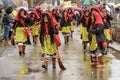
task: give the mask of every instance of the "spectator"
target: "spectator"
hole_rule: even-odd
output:
[[[7,7],[9,8],[5,9],[5,13],[6,12],[3,17],[3,20],[2,20],[4,28],[4,37],[5,45],[8,45],[9,35],[10,27],[10,23],[11,25],[12,21],[10,17],[10,13],[11,14],[13,9],[11,8],[13,7]]]

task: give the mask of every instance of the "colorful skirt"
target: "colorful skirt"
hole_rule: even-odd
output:
[[[70,26],[66,26],[68,27],[62,27],[62,33],[67,33],[68,35],[71,31],[70,30]]]
[[[88,36],[87,28],[82,26],[81,24],[80,27],[80,33],[82,37],[82,41],[89,41]]]
[[[31,27],[32,31],[32,36],[38,36],[39,32],[39,28],[37,24],[37,26],[32,25],[34,26]]]
[[[55,43],[51,43],[51,40],[49,35],[48,37],[44,37],[44,40],[42,48],[42,53],[48,55],[54,55],[56,53],[57,49],[56,44]]]
[[[72,21],[71,24],[70,28],[71,32],[74,32],[74,25]]]
[[[84,25],[80,24],[80,36],[82,34],[82,30],[83,26]]]
[[[111,36],[109,32],[109,29],[104,29],[104,34],[107,40],[110,41],[111,40]]]
[[[25,28],[23,27],[17,27],[16,30],[16,42],[19,43],[23,43],[27,42],[27,37],[25,33]]]
[[[98,45],[96,39],[96,35],[94,34],[92,34],[92,39],[90,43],[90,51],[95,51],[96,50]]]

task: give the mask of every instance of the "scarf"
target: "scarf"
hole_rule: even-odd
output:
[[[69,13],[68,15],[71,21],[73,18],[74,14],[73,13]]]
[[[47,38],[49,34],[48,27],[48,23],[45,23],[45,29]]]
[[[86,16],[85,18],[86,24],[86,28],[88,26],[89,16]]]
[[[66,19],[68,19],[66,14],[65,16],[64,14],[64,18],[65,22],[69,21]]]

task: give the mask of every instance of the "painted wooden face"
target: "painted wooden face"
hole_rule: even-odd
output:
[[[25,11],[23,9],[20,13],[20,16],[25,16]]]
[[[48,20],[47,16],[44,16],[44,22],[48,22]]]
[[[89,11],[85,12],[85,16],[89,16],[89,12],[87,12]]]

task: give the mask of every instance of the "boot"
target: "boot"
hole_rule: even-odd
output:
[[[56,58],[52,58],[53,68],[54,70],[56,67]]]
[[[37,39],[38,37],[37,36],[33,36],[33,40],[34,44],[37,44]]]
[[[42,68],[47,69],[48,69],[48,59],[44,59],[44,65],[43,63]]]
[[[64,38],[65,44],[67,44],[67,37],[65,35]]]
[[[103,68],[104,67],[103,56],[99,57],[98,58],[99,64],[95,67],[99,68]]]
[[[67,36],[67,42],[69,42],[69,36]]]
[[[20,50],[19,52],[19,56],[22,56],[22,52]]]
[[[24,56],[26,54],[25,51],[26,46],[24,45],[22,46],[23,50],[22,52]]]
[[[96,57],[92,57],[91,55],[91,66],[95,66],[97,64],[97,60]]]
[[[27,37],[27,44],[30,45],[31,45],[31,42],[29,37]]]

